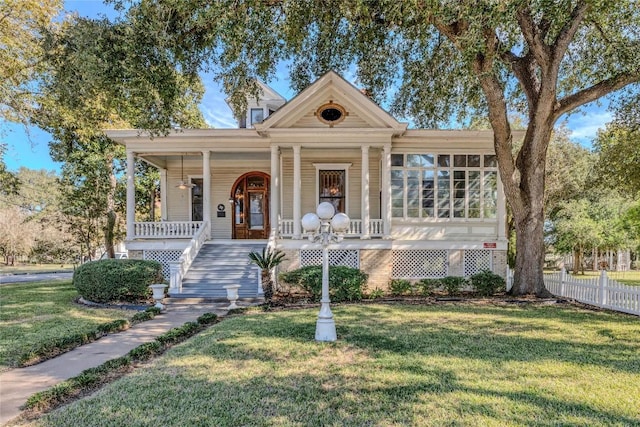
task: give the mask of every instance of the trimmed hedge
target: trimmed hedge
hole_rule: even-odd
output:
[[[352,301],[359,301],[363,299],[363,290],[368,279],[368,275],[358,269],[342,266],[331,266],[329,269],[329,289],[330,297],[333,302]],[[279,274],[279,278],[284,282],[294,286],[298,286],[310,293],[315,301],[320,301],[322,292],[322,266],[307,266],[299,269]]]
[[[120,260],[110,259],[86,263],[75,270],[73,277],[73,284],[83,298],[90,301],[100,303],[119,302],[123,301],[130,302],[135,302],[147,300],[151,293],[148,285],[164,282],[161,263],[155,261],[127,259]]]

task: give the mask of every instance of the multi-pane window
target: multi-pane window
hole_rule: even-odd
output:
[[[459,218],[464,219],[497,218],[497,164],[495,155],[472,154],[468,155],[432,154],[391,154],[391,183],[392,217],[419,218]]]
[[[336,212],[345,212],[345,170],[319,170],[318,174],[319,186],[319,202],[330,202],[334,207]]]

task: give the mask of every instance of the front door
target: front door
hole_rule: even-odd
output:
[[[252,172],[242,176],[236,180],[232,189],[231,196],[233,203],[232,215],[233,227],[233,239],[268,239],[270,230],[269,221],[269,176],[261,172]]]

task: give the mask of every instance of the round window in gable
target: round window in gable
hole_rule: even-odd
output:
[[[317,110],[316,115],[321,122],[327,124],[331,127],[343,121],[348,114],[342,106],[331,101],[328,103],[323,105]]]

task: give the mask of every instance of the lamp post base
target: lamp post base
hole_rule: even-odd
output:
[[[337,340],[337,336],[336,331],[335,322],[333,318],[318,318],[316,326],[315,341],[333,342]]]

